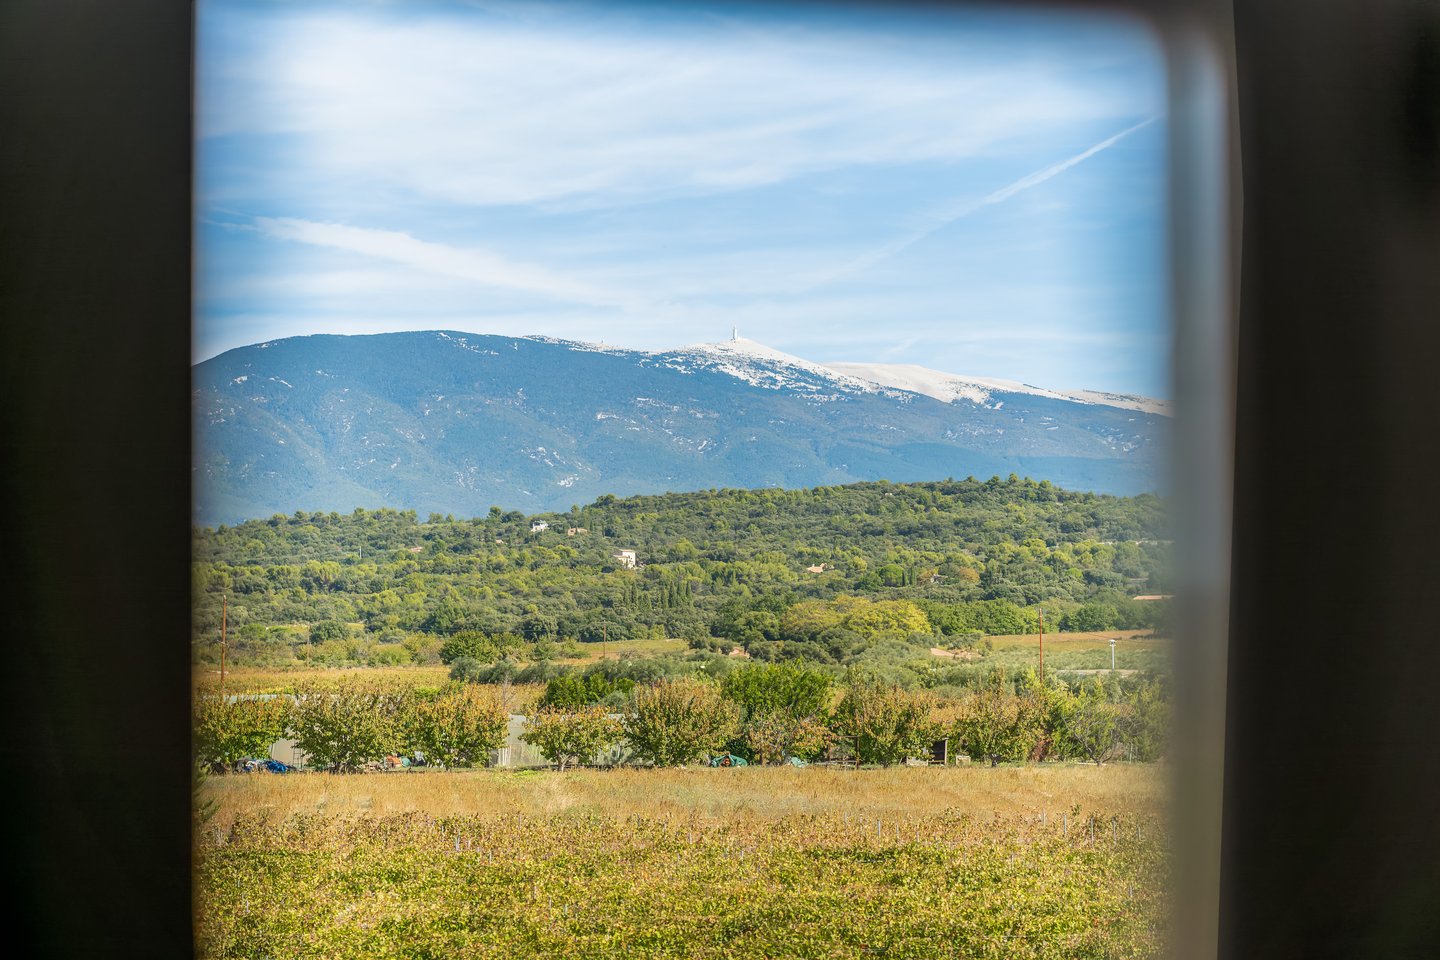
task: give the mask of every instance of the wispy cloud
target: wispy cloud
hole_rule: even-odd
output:
[[[535,264],[519,262],[482,248],[462,248],[421,240],[402,232],[288,218],[263,218],[256,218],[256,227],[271,237],[360,254],[403,265],[428,273],[460,279],[484,285],[522,291],[571,302],[641,310],[650,304],[639,297],[582,282]]]
[[[958,35],[946,49],[901,58],[866,34],[814,26],[757,42],[755,31],[718,27],[678,32],[607,29],[596,18],[531,25],[504,18],[397,18],[353,12],[293,16],[275,39],[203,87],[202,136],[275,135],[305,144],[297,158],[313,189],[329,192],[363,180],[454,203],[601,205],[746,189],[847,166],[954,160],[972,157],[1054,125],[1103,120],[1143,108],[1144,92],[1102,98],[1073,83],[1073,65],[1031,56],[1023,65]]]
[[[986,207],[1002,203],[1020,193],[1045,182],[1114,145],[1127,136],[1157,121],[1160,117],[1152,116],[1117,133],[1068,158],[1022,177],[976,200],[952,202],[932,210],[921,228],[888,242],[806,282],[801,289],[808,291],[864,270],[897,254],[941,229]]]
[[[1163,109],[1163,57],[1144,28],[1115,18],[835,6],[808,12],[699,0],[674,5],[488,0],[299,0],[282,4],[205,0],[199,7],[197,78],[197,204],[202,220],[197,251],[197,344],[230,346],[294,333],[446,328],[513,334],[541,333],[652,348],[724,337],[737,322],[744,333],[813,359],[884,359],[1022,380],[1152,392],[1165,357],[1150,335],[1163,328],[1163,138],[1133,126],[1075,155],[1076,146]],[[1002,216],[969,217],[1049,181],[1048,205],[1015,202]],[[1131,372],[1106,382],[1055,373],[1117,363]],[[895,256],[952,223],[957,225],[902,257]],[[1063,350],[1016,349],[1042,339]],[[1063,174],[1089,160],[1084,177]]]

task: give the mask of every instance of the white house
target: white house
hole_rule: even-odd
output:
[[[545,531],[549,527],[548,522],[541,520],[536,520],[531,523],[530,530],[533,533]]]
[[[632,569],[636,568],[638,562],[635,550],[621,550],[613,555],[613,558],[628,569]]]

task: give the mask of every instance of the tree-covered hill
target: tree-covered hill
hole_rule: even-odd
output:
[[[1136,594],[1168,593],[1168,536],[1163,499],[1148,495],[1128,498],[1073,492],[1013,476],[1008,480],[857,484],[801,490],[717,490],[618,499],[610,495],[563,513],[527,515],[492,508],[486,516],[464,519],[389,510],[296,514],[194,531],[195,640],[202,657],[219,636],[223,595],[233,656],[271,662],[301,657],[378,662],[426,661],[468,653],[483,659],[525,644],[524,658],[543,657],[556,642],[680,636],[698,647],[740,646],[759,658],[846,662],[875,645],[936,643],[971,634],[1033,631],[1042,603],[1047,626],[1092,629],[1151,626],[1162,605],[1130,599]],[[617,553],[635,551],[634,570]]]

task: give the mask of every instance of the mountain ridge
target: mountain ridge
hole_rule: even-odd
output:
[[[273,340],[228,351],[194,366],[195,514],[197,522],[224,522],[303,509],[387,506],[477,516],[493,505],[526,510],[562,509],[598,496],[728,487],[805,486],[882,479],[898,481],[1016,473],[1097,492],[1132,493],[1161,489],[1161,459],[1169,422],[1155,413],[1079,401],[1048,392],[1015,392],[992,380],[986,397],[948,402],[798,358],[744,338],[649,352],[547,337],[507,337],[446,330],[352,336],[318,335]]]

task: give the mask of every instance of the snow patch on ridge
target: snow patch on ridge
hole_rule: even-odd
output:
[[[661,351],[667,358],[666,366],[685,372],[697,367],[727,374],[755,386],[776,390],[786,388],[816,394],[824,388],[838,387],[847,392],[871,393],[880,392],[878,385],[780,351],[746,338],[736,338],[728,341],[694,344],[672,351]]]
[[[949,403],[959,400],[966,400],[978,404],[985,404],[995,392],[1028,394],[1063,400],[1071,398],[1056,392],[1009,380],[959,375],[910,364],[881,364],[846,362],[829,363],[831,369],[859,378],[894,388],[924,395]]]
[[[838,372],[897,389],[920,394],[948,403],[964,400],[986,406],[993,393],[1019,393],[1082,404],[1106,406],[1128,409],[1172,417],[1172,405],[1169,401],[1124,394],[1117,394],[1098,391],[1054,391],[1011,380],[953,374],[912,364],[882,364],[847,362],[838,362],[827,365]],[[998,410],[1003,401],[993,404]]]
[[[1127,409],[1169,417],[1174,417],[1172,401],[1127,394],[1121,394],[1098,391],[1081,390],[1069,392],[1066,396],[1079,402],[1085,402]]]

